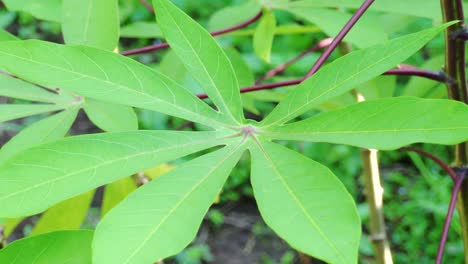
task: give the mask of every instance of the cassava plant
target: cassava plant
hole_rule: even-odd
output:
[[[0,251],[0,263],[22,262],[72,263],[153,263],[178,253],[193,240],[206,213],[222,189],[230,173],[245,152],[251,155],[251,182],[258,207],[265,222],[282,238],[299,251],[330,263],[357,263],[361,225],[354,201],[341,182],[327,167],[283,145],[283,141],[302,141],[344,144],[368,149],[391,150],[419,142],[450,145],[468,141],[468,106],[461,102],[443,99],[427,99],[405,96],[365,101],[306,117],[309,111],[331,99],[350,92],[361,84],[383,74],[417,75],[438,80],[444,77],[427,71],[393,69],[457,21],[450,22],[354,51],[322,67],[330,55],[364,13],[373,1],[366,1],[332,41],[326,43],[328,47],[306,76],[299,80],[240,88],[241,77],[228,56],[208,32],[168,0],[153,0],[157,22],[167,43],[144,49],[144,52],[169,46],[206,94],[196,95],[165,75],[118,53],[118,2],[114,0],[63,0],[63,15],[60,19],[66,45],[37,40],[15,40],[9,35],[0,44],[0,95],[37,102],[37,104],[5,104],[0,107],[0,122],[40,113],[59,112],[27,127],[0,150],[0,218],[16,219],[37,214],[71,199],[90,201],[95,189],[106,184],[110,186],[146,169],[202,151],[206,152],[133,191],[115,207],[107,206],[106,213],[95,230],[56,231],[30,237],[13,243]],[[284,86],[297,84],[266,117],[259,121],[247,119],[244,115],[241,93]],[[137,118],[132,108],[152,110],[199,124],[200,131],[151,131],[137,130]],[[276,23],[271,16],[271,8],[288,8],[300,12],[301,5],[310,1],[297,1],[289,7],[286,1],[262,1],[265,10],[232,31],[260,19],[265,28],[254,39],[254,45],[260,48],[262,41],[272,42],[268,28]],[[61,138],[69,129],[79,109],[83,109],[95,125],[110,132]],[[255,48],[261,58],[268,60],[271,51]],[[22,3],[5,1],[5,4],[18,7]],[[209,97],[212,106],[200,99]],[[220,29],[214,36],[229,31]]]

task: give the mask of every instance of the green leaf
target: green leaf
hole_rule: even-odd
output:
[[[153,2],[156,10],[158,23],[172,49],[183,61],[187,69],[193,77],[202,87],[221,112],[229,116],[231,124],[238,124],[244,120],[238,83],[233,68],[226,55],[209,33],[169,1],[167,0],[154,0]]]
[[[86,230],[81,230],[79,231],[61,231],[30,237],[16,241],[11,244],[4,249],[0,251],[0,263],[29,264],[53,264],[57,263],[78,264],[91,264],[91,244],[94,232]]]
[[[405,86],[402,95],[407,96],[426,97],[430,97],[434,95],[443,94],[446,96],[447,92],[445,84],[429,79],[416,77],[412,77],[409,82]],[[445,57],[443,53],[424,62],[425,63],[419,67],[425,69],[431,69],[436,71],[440,71],[445,63]]]
[[[67,107],[62,105],[48,104],[0,104],[0,123],[29,116],[50,112],[61,110]]]
[[[150,22],[139,21],[127,25],[121,28],[120,31],[120,35],[121,37],[130,38],[164,38],[162,33],[159,27],[156,23],[152,22]]]
[[[252,176],[251,180],[255,197],[261,214],[266,223],[281,237],[287,241],[291,246],[300,251],[330,263],[340,263],[344,264],[357,263],[358,250],[361,232],[360,220],[353,199],[339,180],[328,168],[294,151],[288,149],[277,144],[265,141],[258,145],[251,148],[252,160]]]
[[[379,0],[372,4],[370,10],[414,16],[429,18],[435,20],[441,20],[440,3],[436,1],[416,0]],[[296,1],[281,6],[281,8],[309,8],[330,7],[334,8],[337,7],[358,9],[362,5],[363,1],[359,0],[306,0],[302,1]]]
[[[215,127],[223,126],[223,115],[215,111],[188,91],[163,75],[129,58],[107,51],[81,46],[67,46],[34,40],[22,41],[0,42],[0,67],[21,78],[48,87],[58,87],[75,92],[83,96],[107,102],[138,107],[156,111],[190,120]]]
[[[45,89],[24,81],[2,74],[0,74],[0,96],[2,96],[21,99],[40,102],[53,103],[62,101],[66,100],[70,100],[70,98],[53,93]]]
[[[395,149],[410,144],[419,142],[451,145],[468,140],[468,106],[459,102],[441,99],[424,99],[413,97],[398,97],[364,102],[340,109],[323,113],[301,121],[278,127],[270,132],[264,132],[271,138],[280,139],[337,143],[351,145],[365,148],[386,149]]]
[[[189,244],[195,237],[204,216],[221,190],[232,169],[238,161],[244,149],[239,145],[227,147],[209,154],[202,156],[175,168],[166,174],[141,187],[110,212],[98,225],[93,243],[94,256],[93,260],[95,264],[108,263],[151,263],[176,254]]]
[[[45,212],[41,217],[33,229],[31,235],[37,235],[54,231],[63,230],[72,230],[79,229],[84,221],[94,196],[95,191],[93,190],[80,195],[64,201],[54,206]]]
[[[257,55],[258,56],[265,61],[269,63],[270,62],[271,52],[272,47],[275,34],[276,26],[276,20],[275,16],[271,10],[265,10],[261,19],[256,29],[253,39],[253,44],[254,50]]]
[[[15,154],[28,148],[45,143],[47,143],[62,138],[70,128],[74,121],[78,113],[78,109],[74,108],[75,109],[70,109],[36,122],[24,129],[3,146],[0,151],[0,164]]]
[[[289,6],[286,10],[320,27],[329,36],[335,37],[338,33],[349,20],[351,18],[351,14],[337,10],[323,9],[317,8],[297,7]],[[387,40],[387,36],[379,25],[373,18],[364,15],[356,24],[346,37],[344,40],[354,44],[357,46],[362,48],[384,42]]]
[[[128,196],[128,194],[135,190],[137,187],[132,177],[127,177],[111,183],[105,186],[102,203],[101,210],[101,217],[105,216],[108,212],[124,199]]]
[[[133,108],[125,106],[108,103],[90,99],[86,99],[85,103],[83,108],[89,118],[96,126],[105,131],[112,132],[116,132],[136,130],[138,129],[138,122],[136,114]]]
[[[82,44],[98,48],[106,49],[112,51],[118,46],[120,24],[119,19],[118,4],[118,0],[63,0],[62,19],[62,30],[66,44]]]
[[[16,36],[10,33],[4,29],[0,29],[0,41],[18,40],[19,40]]]
[[[20,0],[22,1],[14,0],[3,0],[4,5],[5,4],[9,11],[20,11],[29,13],[35,17],[44,20],[59,22],[61,21],[61,14],[62,0]]]
[[[16,228],[24,219],[25,218],[12,218],[6,220],[4,224],[3,222],[2,224],[4,227],[4,236],[7,238],[11,235]]]
[[[211,31],[215,31],[225,29],[237,25],[246,21],[252,18],[261,11],[261,5],[258,0],[249,0],[243,4],[235,6],[228,6],[221,9],[213,14],[210,19],[208,27]]]
[[[105,133],[71,137],[32,148],[19,153],[0,165],[0,217],[15,217],[36,214],[59,202],[100,186],[154,166],[159,163],[164,163],[201,150],[221,144],[226,140],[226,135],[219,132],[186,132],[164,131],[135,131],[131,132]]]
[[[293,89],[289,94],[261,123],[265,126],[269,126],[282,124],[306,112],[316,106],[332,98],[340,95],[354,88],[358,85],[371,79],[383,73],[409,57],[421,48],[430,40],[448,26],[454,23],[449,23],[391,40],[385,43],[361,50],[350,53],[340,58],[325,66],[310,78],[305,81]]]

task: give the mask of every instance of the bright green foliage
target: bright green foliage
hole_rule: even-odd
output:
[[[102,203],[101,210],[101,216],[105,216],[108,212],[118,204],[133,191],[136,190],[137,187],[132,177],[127,177],[111,183],[110,183],[105,186]]]
[[[12,34],[7,31],[3,29],[0,29],[0,41],[17,40],[18,40],[18,38]]]
[[[105,219],[101,221],[96,230],[97,234],[93,244],[95,250],[94,259],[94,264],[117,263],[149,263],[176,254],[189,244],[194,238],[204,216],[220,191],[229,174],[239,159],[244,149],[240,145],[227,147],[185,163],[166,174],[148,183],[132,194],[107,215]],[[132,241],[131,245],[127,241]]]
[[[292,5],[283,10],[285,10],[294,14],[318,26],[328,35],[333,37],[337,35],[340,30],[346,23],[351,18],[351,14],[345,13],[340,11],[327,9],[323,8],[324,9],[313,7],[295,7]],[[345,40],[361,48],[366,47],[383,42],[387,40],[387,36],[373,19],[364,15],[346,37]]]
[[[241,5],[236,6],[232,6],[226,7],[220,10],[213,14],[209,22],[208,28],[212,31],[220,30],[231,27],[239,24],[244,22],[253,17],[259,12],[261,11],[261,5],[258,0],[249,0]]]
[[[253,39],[253,45],[255,53],[262,59],[267,62],[270,62],[271,52],[272,47],[275,34],[276,26],[276,20],[275,16],[271,10],[265,10],[263,15],[256,29]]]
[[[222,113],[228,115],[232,124],[237,124],[243,120],[242,106],[239,91],[238,81],[235,78],[234,70],[223,50],[219,47],[213,38],[211,38],[209,33],[169,1],[165,0],[154,0],[154,6],[158,11],[157,20],[168,42],[173,50],[183,61],[187,69],[200,84],[205,91]]]
[[[47,87],[60,87],[87,97],[104,101],[138,107],[161,112],[213,126],[219,126],[223,124],[219,120],[222,116],[185,89],[170,79],[133,60],[114,53],[83,46],[67,46],[34,40],[29,41],[9,42],[0,42],[0,63],[3,68],[25,80],[30,80]]]
[[[292,124],[284,124],[396,66],[421,48],[448,25],[439,26],[351,53],[329,64],[291,91],[262,123],[245,120],[238,86],[254,82],[238,53],[229,52],[229,58],[207,32],[168,0],[154,0],[158,23],[174,52],[215,105],[214,109],[172,79],[135,61],[112,52],[85,46],[59,45],[41,41],[13,41],[0,43],[0,68],[24,80],[50,88],[58,87],[74,96],[74,101],[58,102],[54,105],[9,105],[0,109],[3,121],[31,114],[83,106],[95,123],[106,130],[131,130],[136,128],[131,112],[110,111],[109,103],[148,109],[207,125],[214,130],[205,132],[139,131],[108,133],[71,137],[39,145],[19,152],[0,165],[0,217],[11,218],[39,213],[54,205],[108,183],[102,212],[105,216],[98,226],[93,244],[94,263],[151,263],[175,254],[191,242],[205,214],[222,188],[229,174],[246,148],[250,149],[252,160],[252,185],[261,213],[268,225],[296,249],[331,263],[356,263],[360,234],[359,219],[352,199],[338,179],[328,169],[316,162],[270,141],[279,139],[319,141],[385,149],[389,149],[415,142],[451,144],[467,140],[468,107],[452,101],[428,100],[404,97],[370,101],[323,113]],[[0,263],[7,263],[17,255],[23,242],[34,252],[44,252],[38,258],[48,257],[48,263],[64,263],[60,256],[90,264],[90,232],[78,245],[84,252],[79,252],[75,243],[85,231],[46,234],[17,242],[0,252]],[[128,176],[202,150],[209,153],[182,164],[138,189]],[[288,1],[269,1],[261,1],[268,7],[284,6]],[[81,219],[87,206],[80,202],[81,212],[77,218]],[[31,263],[29,248],[25,259]],[[33,139],[32,144],[43,143],[44,141]],[[61,244],[47,244],[53,239]],[[117,118],[124,115],[128,116],[123,121]],[[98,110],[103,103],[106,111]],[[392,78],[391,92],[395,88]],[[104,114],[114,117],[105,119]]]
[[[24,219],[25,218],[11,218],[9,219],[8,219],[3,223],[2,224],[4,228],[4,236],[7,238],[12,234],[15,229]]]
[[[3,2],[10,11],[21,11],[29,13],[35,17],[46,20],[57,22],[61,22],[61,8],[63,0],[20,0],[22,1],[14,0],[3,0]]]
[[[133,109],[130,107],[108,103],[91,99],[86,99],[85,103],[83,107],[90,120],[100,128],[105,131],[114,132],[129,131],[138,129],[138,122],[137,117]]]
[[[67,107],[62,105],[48,104],[0,104],[0,123],[3,122],[21,118],[28,116],[40,114],[54,111],[61,110]]]
[[[78,264],[91,264],[91,243],[93,236],[93,231],[82,230],[80,231],[60,231],[27,238],[16,241],[3,250],[0,250],[0,263],[31,264],[31,263],[40,264],[53,264],[57,263]]]
[[[31,125],[24,129],[9,141],[1,148],[0,155],[0,164],[13,155],[28,148],[38,145],[56,140],[64,136],[68,131],[76,117],[78,112],[79,111],[74,108],[62,112],[39,121]]]
[[[335,175],[326,167],[296,152],[274,143],[262,141],[260,146],[251,146],[252,158],[252,184],[256,200],[263,218],[270,227],[295,248],[331,263],[340,263],[344,264],[355,263],[357,258],[357,249],[360,235],[360,220],[353,199]]]
[[[436,1],[416,0],[378,0],[369,9],[372,10],[407,15],[424,17],[437,20],[440,20],[441,16],[440,7],[440,2]],[[296,1],[280,6],[283,8],[318,8],[323,7],[332,8],[336,7],[357,8],[362,5],[363,1],[359,0],[305,0],[301,1]]]
[[[340,109],[320,114],[302,121],[274,128],[265,133],[269,136],[276,139],[281,139],[348,144],[365,148],[388,149],[395,149],[412,143],[423,142],[449,145],[468,140],[468,126],[466,122],[468,118],[468,106],[462,103],[435,99],[421,99],[414,97],[400,97],[369,101],[356,104]]]
[[[61,201],[97,187],[151,167],[157,164],[172,160],[194,152],[221,144],[216,132],[192,132],[152,131],[137,131],[72,137],[59,141],[42,145],[24,151],[0,165],[0,216],[15,217],[36,214]]]
[[[132,38],[163,38],[163,35],[158,25],[154,22],[145,22],[139,21],[141,22],[136,22],[125,26],[120,29],[120,35],[121,37]]]
[[[65,40],[67,44],[82,44],[94,47],[105,49],[112,51],[118,46],[119,32],[120,24],[119,26],[118,0],[63,0],[62,19],[62,29]]]
[[[93,190],[64,201],[48,209],[41,217],[34,227],[32,231],[31,235],[37,235],[54,231],[65,230],[72,230],[79,229],[85,219],[93,197],[95,192]],[[68,217],[64,217],[65,214]]]
[[[391,40],[385,43],[373,46],[369,48],[350,53],[324,67],[318,72],[295,88],[262,122],[263,125],[269,126],[278,124],[282,124],[304,113],[313,107],[322,103],[332,98],[351,90],[356,86],[381,74],[395,66],[413,54],[432,38],[449,25],[445,24],[437,27]]]
[[[27,82],[17,79],[11,77],[0,73],[0,96],[4,96],[8,97],[40,102],[50,103],[54,103],[62,101],[63,97]]]

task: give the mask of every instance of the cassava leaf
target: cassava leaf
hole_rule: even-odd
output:
[[[328,35],[334,37],[343,27],[347,23],[351,17],[351,14],[340,11],[321,8],[293,7],[291,6],[284,10],[292,13],[301,18],[318,26]],[[373,18],[364,15],[356,24],[345,38],[344,40],[354,44],[359,47],[363,48],[387,41],[387,36],[382,29],[378,25]]]
[[[33,101],[41,102],[52,103],[58,102],[66,100],[71,100],[67,95],[61,96],[51,92],[45,89],[24,81],[0,73],[0,96],[2,96]]]
[[[233,6],[229,6],[221,9],[213,14],[210,19],[208,27],[211,31],[221,30],[227,28],[237,25],[246,21],[253,17],[261,11],[261,5],[258,0],[249,0],[241,5]]]
[[[300,84],[289,93],[288,97],[283,100],[261,123],[264,126],[270,126],[282,124],[302,114],[316,106],[332,98],[340,95],[354,88],[361,83],[365,82],[385,72],[406,59],[421,48],[425,44],[449,25],[453,24],[453,22],[391,40],[387,42],[364,49],[350,53],[340,58],[325,66],[310,78]]]
[[[275,34],[276,26],[276,20],[275,16],[271,10],[265,10],[263,15],[256,29],[253,39],[253,44],[254,50],[257,55],[258,56],[265,61],[269,63],[270,62],[271,52],[272,47]]]
[[[71,137],[32,148],[19,153],[0,165],[0,217],[15,217],[36,214],[59,202],[100,186],[162,163],[223,143],[226,135],[219,132],[186,132],[164,131],[135,131],[131,132],[105,133]]]
[[[78,113],[78,108],[73,108],[38,121],[27,127],[20,132],[4,145],[0,150],[0,164],[15,154],[28,148],[38,145],[56,140],[64,136],[70,128]]]
[[[121,105],[103,102],[91,99],[86,99],[83,108],[89,118],[96,126],[105,131],[112,132],[116,132],[136,130],[138,129],[138,121],[137,116],[133,108]]]
[[[93,243],[94,255],[93,259],[95,264],[113,263],[151,263],[175,254],[179,252],[193,240],[203,219],[244,150],[241,145],[227,147],[200,157],[181,165],[162,176],[141,187],[111,211],[107,215],[98,225]]]
[[[33,228],[31,235],[37,235],[54,231],[65,230],[74,230],[80,228],[85,219],[95,192],[94,190],[93,190],[64,201],[52,207],[43,214]]]
[[[360,220],[353,199],[343,185],[328,168],[296,152],[271,142],[263,141],[260,146],[256,145],[251,146],[252,162],[252,176],[251,180],[256,201],[263,219],[278,235],[284,239],[293,247],[300,251],[330,263],[339,263],[344,264],[357,263],[357,256],[361,232]]]
[[[4,29],[1,29],[0,27],[0,41],[17,40],[19,40],[16,36],[10,33]]]
[[[121,37],[132,38],[164,38],[162,33],[158,25],[154,22],[149,22],[139,21],[127,25],[121,28],[120,31],[120,35]]]
[[[451,145],[468,140],[468,126],[466,122],[468,118],[468,106],[460,102],[438,99],[424,99],[413,97],[397,97],[363,102],[340,109],[323,113],[305,120],[289,124],[272,129],[271,133],[267,132],[268,136],[276,139],[280,139],[337,143],[351,145],[365,148],[388,149],[395,149],[413,143],[420,142]]]
[[[48,87],[59,87],[87,97],[112,103],[135,106],[168,114],[215,127],[223,126],[223,115],[215,111],[184,88],[178,85],[172,80],[133,60],[111,52],[82,46],[65,46],[42,41],[31,40],[29,41],[18,41],[0,42],[0,67],[21,78]]]
[[[168,0],[155,0],[153,1],[157,16],[157,20],[167,40],[171,47],[184,63],[187,69],[192,75],[195,80],[199,83],[220,111],[228,116],[232,124],[238,124],[244,120],[238,83],[232,65],[222,49],[218,45],[208,32],[189,17]]]
[[[118,45],[120,23],[119,25],[118,0],[63,0],[62,15],[62,30],[66,44],[81,44],[113,51]]]
[[[61,231],[25,238],[14,242],[1,251],[0,249],[0,263],[29,264],[53,264],[57,263],[78,264],[91,264],[91,244],[93,236],[93,231],[85,230],[77,231]]]
[[[67,107],[63,105],[49,104],[0,104],[0,123],[29,116],[50,112],[61,110]]]
[[[62,0],[20,0],[22,1],[14,0],[3,0],[3,2],[10,11],[20,11],[29,13],[35,17],[40,19],[57,22],[61,22],[61,14]]]

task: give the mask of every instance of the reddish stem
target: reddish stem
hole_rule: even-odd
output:
[[[142,5],[146,7],[146,9],[147,9],[152,13],[154,14],[155,13],[153,7],[148,1],[144,0],[139,0]]]
[[[234,26],[224,29],[216,31],[209,33],[213,36],[217,36],[237,30],[245,27],[253,23],[259,19],[262,15],[262,14],[261,10],[260,12],[250,19],[244,22]],[[169,47],[169,44],[164,42],[165,43],[161,43],[149,46],[131,50],[121,52],[122,55],[126,56],[138,54],[146,53]]]
[[[436,264],[441,264],[445,249],[449,230],[451,222],[456,205],[458,195],[460,191],[461,186],[465,178],[467,173],[467,168],[460,170],[460,172],[456,178],[455,184],[452,190],[451,198],[449,206],[445,220],[443,230],[440,241],[436,260]]]
[[[365,0],[363,4],[359,8],[353,15],[351,18],[341,30],[338,34],[333,40],[332,42],[324,52],[314,64],[310,70],[306,75],[305,78],[308,78],[318,71],[325,62],[326,61],[348,33],[362,16],[374,1],[375,0]]]
[[[384,73],[383,75],[395,75],[412,76],[416,76],[423,77],[429,79],[430,79],[444,83],[448,81],[449,81],[447,77],[443,72],[439,72],[420,69],[410,65],[400,65],[400,67],[395,69],[390,70]]]
[[[310,48],[304,51],[295,57],[288,61],[284,63],[269,71],[261,77],[256,80],[256,84],[258,84],[270,78],[279,74],[285,70],[288,67],[304,57],[310,53],[311,53],[326,47],[330,45],[333,40],[332,38],[326,38],[321,41],[317,44]]]
[[[457,179],[457,176],[453,169],[446,163],[439,158],[432,154],[417,148],[411,147],[402,147],[401,150],[414,152],[419,154],[420,155],[428,158],[432,160],[438,164],[439,166],[443,168],[452,179],[455,183]]]

